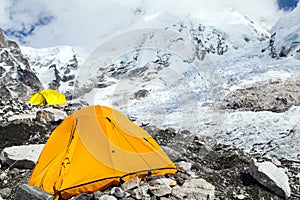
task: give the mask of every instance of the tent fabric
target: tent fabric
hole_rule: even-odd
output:
[[[46,89],[39,92],[34,93],[31,97],[29,101],[30,104],[37,105],[41,105],[43,106],[47,104],[51,105],[58,104],[62,104],[66,103],[66,97],[62,94],[55,90],[50,89]]]
[[[57,197],[59,196],[64,199],[83,193],[87,193],[97,191],[130,179],[136,177],[142,178],[151,175],[153,176],[176,173],[177,168],[153,138],[149,134],[118,111],[108,107],[98,105],[84,108],[74,113],[65,119],[52,133],[44,147],[28,183],[30,185],[36,186]]]

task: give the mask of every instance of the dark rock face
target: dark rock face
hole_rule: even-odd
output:
[[[41,135],[41,137],[45,136],[45,127],[37,123],[32,125],[22,122],[15,122],[17,123],[12,123],[5,126],[0,126],[0,140],[1,142],[0,147],[1,151],[4,147],[11,146],[15,146],[24,144],[28,144],[28,142],[33,143],[39,142],[37,140],[32,138],[37,135]]]
[[[8,42],[5,37],[3,33],[2,29],[0,29],[0,48],[7,47],[8,46]]]
[[[269,43],[267,48],[262,49],[262,52],[266,52],[264,51],[268,50],[270,51],[269,55],[273,58],[277,58],[278,57],[275,45],[276,32],[272,34],[270,40],[269,38]]]
[[[23,56],[19,47],[16,42],[6,40],[6,39],[2,31],[0,29],[0,85],[1,85],[0,89],[0,93],[3,98],[9,98],[14,97],[23,98],[27,98],[35,91],[41,90],[42,86],[39,80],[35,74],[31,69],[29,65],[28,60]]]

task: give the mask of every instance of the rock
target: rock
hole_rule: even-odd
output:
[[[103,192],[99,191],[97,191],[93,193],[95,199],[99,199],[102,195],[103,197]]]
[[[176,163],[178,168],[181,170],[182,170],[187,173],[189,173],[191,171],[192,163],[187,162],[183,161],[178,162]]]
[[[40,121],[45,120],[47,122],[55,122],[63,120],[67,117],[67,115],[64,111],[57,109],[49,107],[49,108],[44,109],[37,112],[37,119]]]
[[[124,191],[129,190],[135,188],[139,186],[139,179],[140,178],[137,177],[133,178],[123,183],[121,186]]]
[[[279,80],[259,82],[247,85],[242,88],[234,90],[229,94],[225,98],[221,103],[222,109],[227,109],[249,111],[263,111],[282,112],[286,111],[293,106],[300,106],[300,100],[299,95],[300,90],[299,79],[289,78],[283,81]]]
[[[11,195],[12,189],[8,188],[2,188],[4,189],[0,189],[0,196],[4,198],[7,198]]]
[[[140,90],[134,93],[134,98],[137,99],[143,98],[149,95],[149,91],[147,90],[143,89],[141,90]]]
[[[0,151],[1,151],[6,147],[23,145],[28,144],[34,144],[39,143],[46,142],[47,138],[46,136],[48,135],[51,129],[51,124],[42,124],[38,122],[34,121],[35,122],[25,122],[22,120],[15,120],[12,122],[10,122],[3,124],[0,123]]]
[[[73,197],[73,200],[93,200],[94,199],[94,195],[92,194],[88,194],[84,193],[84,194],[77,195],[74,199]]]
[[[26,184],[23,184],[18,187],[18,188],[14,198],[16,200],[48,200],[53,198],[53,196],[38,188],[33,186],[30,186]]]
[[[27,99],[29,95],[36,91],[41,89],[42,85],[38,78],[36,74],[31,68],[27,59],[22,53],[20,48],[18,44],[12,41],[6,40],[2,33],[0,33],[0,40],[2,40],[0,47],[1,51],[0,52],[0,97],[9,99],[7,98],[15,97],[20,98]],[[1,67],[6,66],[8,67]]]
[[[171,194],[172,190],[171,187],[175,186],[177,184],[176,181],[169,178],[160,178],[158,179],[157,179],[149,181],[149,189],[154,195],[159,197],[164,196],[170,194]]]
[[[7,179],[7,175],[6,171],[2,171],[4,172],[1,172],[0,176],[0,180],[3,181],[6,179]]]
[[[116,200],[118,199],[113,196],[109,195],[104,195],[100,197],[99,200]]]
[[[16,120],[17,120],[21,121],[25,123],[27,122],[28,123],[32,123],[33,119],[37,116],[33,113],[29,114],[24,114],[16,115],[12,115],[8,117],[7,116],[7,120],[8,122],[12,122]]]
[[[169,157],[171,160],[171,161],[175,162],[181,159],[182,158],[181,153],[180,153],[177,151],[171,148],[164,146],[162,146],[162,148]]]
[[[0,48],[7,47],[8,46],[8,42],[4,34],[3,33],[2,29],[0,27]]]
[[[14,146],[5,148],[1,153],[0,157],[2,161],[3,162],[9,165],[13,165],[14,167],[26,169],[32,169],[37,161],[42,150],[44,146],[43,144],[37,144],[35,145],[34,144],[30,145]]]
[[[246,198],[246,196],[242,194],[238,194],[240,195],[236,195],[236,198],[242,200]]]
[[[274,164],[278,167],[282,166],[281,162],[277,159],[276,158],[272,158],[271,160],[273,164]]]
[[[157,180],[153,180],[149,182],[149,189],[154,195],[159,197],[164,196],[168,194],[171,194],[172,190],[172,189],[169,185],[168,181],[165,179],[155,179]]]
[[[120,187],[113,187],[111,191],[111,194],[116,197],[118,198],[122,198],[125,197],[126,194],[125,193]]]
[[[137,199],[143,199],[148,198],[151,196],[148,193],[149,187],[151,187],[147,184],[144,184],[133,190],[133,197]]]
[[[172,188],[172,194],[176,197],[182,199],[185,197],[189,197],[187,196],[192,195],[193,198],[191,199],[208,200],[213,200],[215,196],[214,197],[214,193],[215,187],[211,184],[209,183],[205,180],[200,178],[198,179],[192,179],[185,181],[185,183],[180,187],[181,186],[176,186]]]
[[[162,181],[164,182],[170,186],[173,187],[178,184],[177,183],[176,181],[169,178],[163,178],[160,180],[164,180]]]
[[[291,193],[288,176],[286,174],[284,169],[276,167],[272,162],[267,161],[260,163],[259,163],[254,160],[252,160],[252,161],[249,168],[249,172],[257,181],[263,185],[268,188],[276,194],[282,197],[290,197]]]

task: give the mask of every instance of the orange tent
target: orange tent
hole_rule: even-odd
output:
[[[135,177],[141,178],[150,175],[154,176],[156,175],[173,174],[177,171],[176,167],[153,138],[144,130],[132,122],[122,114],[114,109],[102,106],[92,106],[80,110],[67,117],[52,133],[41,154],[31,176],[28,184],[36,186],[53,195],[57,198],[60,197],[67,199],[81,193],[88,193],[107,188],[112,185],[118,185],[121,181],[125,181]]]

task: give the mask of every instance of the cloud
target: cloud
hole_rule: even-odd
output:
[[[134,26],[147,27],[151,26],[151,20],[163,21],[164,12],[176,16],[188,16],[217,25],[223,23],[227,20],[221,13],[228,11],[228,9],[234,10],[256,21],[260,22],[268,28],[269,24],[274,24],[281,14],[275,0],[253,0],[249,1],[231,0],[189,0],[185,1],[165,0],[131,0],[123,1],[113,0],[107,1],[101,0],[91,0],[87,1],[77,0],[53,0],[49,1],[31,0],[0,0],[0,27],[5,30],[10,37],[18,40],[26,45],[37,47],[53,46],[62,44],[77,45],[99,42],[115,33],[127,30]],[[134,11],[140,10],[142,14],[134,17]],[[156,21],[155,25],[159,25]]]

